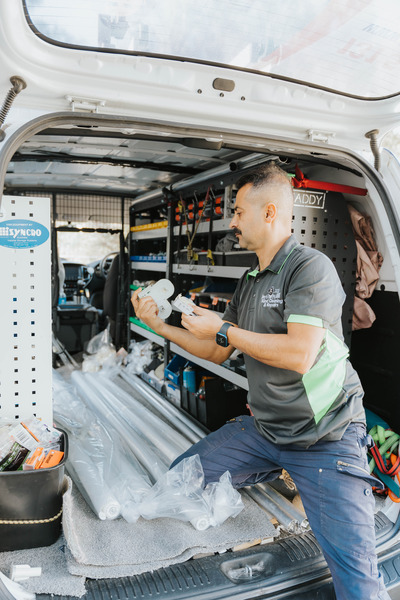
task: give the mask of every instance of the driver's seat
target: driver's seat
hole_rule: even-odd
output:
[[[119,292],[118,284],[120,256],[118,253],[114,258],[107,274],[103,292],[103,315],[107,317],[110,324],[110,334],[113,341],[115,340],[115,330],[117,317]]]

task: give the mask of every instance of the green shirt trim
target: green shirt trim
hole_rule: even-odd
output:
[[[259,274],[259,270],[257,269],[255,269],[247,273],[246,278],[247,282],[248,280],[250,275],[251,276],[255,277]]]
[[[315,326],[317,327],[324,328],[323,322],[321,318],[314,317],[305,315],[299,315],[291,314],[288,319],[286,323],[297,323]]]
[[[308,372],[304,374],[302,379],[307,397],[314,414],[315,423],[317,424],[329,410],[332,405],[338,396],[342,392],[346,374],[346,360],[348,356],[348,350],[342,341],[327,329],[325,336],[325,340],[320,349],[320,358]]]
[[[279,274],[283,268],[288,259],[295,249],[297,248],[298,244],[295,245],[288,254],[280,267],[276,273]]]

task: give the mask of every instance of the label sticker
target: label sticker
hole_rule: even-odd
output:
[[[294,205],[297,206],[307,207],[314,208],[323,209],[325,205],[326,192],[313,191],[305,190],[294,190]]]
[[[37,222],[23,219],[13,219],[15,220],[0,221],[0,246],[16,249],[34,248],[46,242],[49,237],[49,230],[44,226]]]

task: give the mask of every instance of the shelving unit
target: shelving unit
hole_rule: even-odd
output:
[[[152,230],[135,231],[130,233],[133,240],[165,239],[167,237],[168,227],[163,228],[159,228]],[[213,222],[213,232],[217,233],[220,232],[225,232],[229,231],[229,225],[232,219],[220,219]],[[208,232],[209,222],[206,221],[199,224],[197,232],[200,235]],[[173,236],[178,236],[180,227],[176,225],[173,228]],[[186,235],[186,224],[182,228],[182,235]],[[191,225],[189,225],[189,230],[191,230]]]
[[[162,239],[167,237],[167,228],[157,228],[159,229],[131,232],[131,237],[138,240],[144,240],[155,239],[159,238]]]
[[[242,388],[248,391],[248,382],[247,378],[228,368],[194,356],[173,343],[170,346],[171,351],[187,359],[205,369]]]
[[[158,272],[166,272],[166,262],[138,261],[131,261],[131,270],[142,270]]]
[[[160,335],[151,331],[140,325],[131,322],[130,325],[131,330],[146,338],[152,342],[160,346],[164,346],[165,339]]]
[[[178,274],[191,274],[203,276],[212,276],[222,278],[239,279],[248,268],[248,267],[219,266],[188,264],[174,264],[172,267],[172,272]]]
[[[184,252],[179,255],[182,262],[176,262],[176,252],[185,248],[188,241],[188,234],[191,238],[195,229],[196,235],[192,246],[203,249],[199,261],[204,261],[204,247],[215,249],[216,242],[226,235],[230,228],[231,219],[232,191],[231,183],[227,182],[224,193],[219,186],[219,197],[223,197],[223,216],[213,218],[211,234],[209,219],[200,222],[196,227],[193,223],[177,225],[175,221],[175,210],[176,204],[173,200],[168,210],[168,227],[157,227],[130,231],[130,253],[132,257],[153,254],[166,253],[166,262],[157,262],[132,260],[130,269],[133,278],[139,282],[151,278],[149,271],[153,273],[155,279],[167,277],[175,284],[175,295],[197,289],[204,280],[206,297],[210,279],[213,283],[209,297],[218,296],[218,289],[221,294],[220,299],[225,301],[233,291],[236,282],[248,268],[244,266],[229,266],[188,263]],[[220,365],[197,357],[147,328],[143,327],[138,319],[131,317],[129,325],[130,333],[151,341],[164,350],[164,366],[170,363],[173,357],[177,355],[197,366],[196,377],[198,387],[204,372],[216,377],[206,381],[206,399],[199,399],[196,394],[189,394],[185,388],[181,388],[181,407],[205,425],[210,413],[216,411],[215,394],[221,401],[219,417],[232,418],[233,402],[243,400],[241,410],[245,410],[246,396],[248,382],[245,375],[237,372],[227,365]],[[193,197],[202,202],[212,181],[203,181],[200,189],[184,191],[180,195],[188,206]],[[165,219],[165,203],[162,207],[164,196],[160,201],[160,206],[154,205],[145,213],[150,223],[157,221],[157,210],[163,210],[159,214],[158,219]],[[143,221],[143,214],[131,212],[131,226],[135,227],[138,220],[135,215],[139,216],[141,225]],[[173,324],[180,323],[175,312],[171,317]],[[221,186],[220,177],[215,185]],[[223,313],[215,311],[222,318]]]
[[[248,383],[247,378],[226,367],[211,362],[204,359],[201,359],[184,350],[175,344],[171,342],[170,347],[171,352],[175,353],[205,369],[242,388],[248,391]],[[165,341],[163,337],[136,324],[131,322],[130,327],[132,331],[157,344],[162,347]]]

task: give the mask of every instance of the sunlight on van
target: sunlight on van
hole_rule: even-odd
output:
[[[384,11],[380,0],[370,0],[364,3],[349,1],[312,0],[269,2],[262,0],[204,0],[154,0],[150,2],[119,0],[70,0],[67,4],[55,0],[25,0],[28,24],[39,37],[56,45],[162,57],[212,63],[303,81],[343,93],[368,98],[384,97],[398,92],[398,32],[396,26],[400,13],[399,0],[386,0]]]

